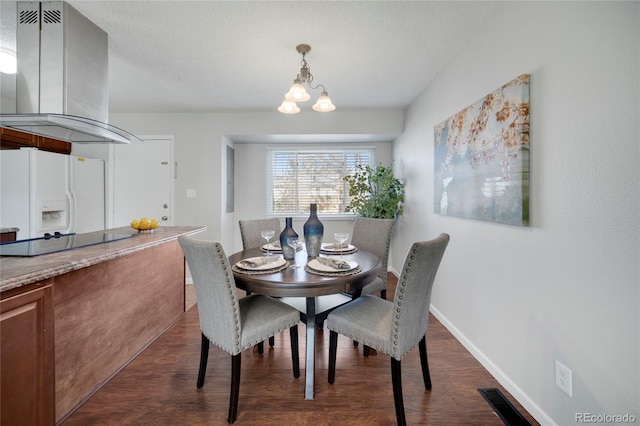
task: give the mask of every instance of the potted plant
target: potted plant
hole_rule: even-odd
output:
[[[356,173],[343,179],[349,183],[349,195],[351,198],[350,204],[344,209],[348,212],[353,212],[362,217],[394,219],[403,213],[404,193],[404,184],[398,179],[394,177],[391,167],[379,165],[374,168],[367,165],[357,165]]]

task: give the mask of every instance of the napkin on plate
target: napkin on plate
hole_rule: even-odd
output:
[[[271,250],[281,250],[281,246],[279,241],[275,241],[268,244],[264,244],[261,249],[265,249],[269,248]]]
[[[340,244],[334,243],[326,245],[323,247],[324,249],[333,250],[347,249],[349,248],[349,244],[345,243]]]
[[[256,258],[244,259],[238,262],[237,265],[242,268],[249,269],[255,268],[269,263],[273,263],[277,261],[278,257],[273,257],[273,259],[266,257],[254,257]]]
[[[332,259],[319,257],[315,259],[319,262],[319,263],[337,270],[349,270],[351,267],[349,263],[345,261],[336,259]]]

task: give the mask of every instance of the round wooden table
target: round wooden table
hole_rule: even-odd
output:
[[[234,269],[233,273],[237,287],[248,292],[283,298],[283,301],[300,309],[306,316],[306,364],[305,399],[314,399],[315,345],[315,328],[317,306],[321,306],[321,312],[331,307],[326,304],[331,302],[331,297],[324,298],[320,296],[335,295],[355,291],[357,296],[361,288],[375,279],[381,264],[380,260],[372,253],[362,250],[341,256],[331,256],[332,258],[356,261],[362,270],[352,275],[325,276],[307,272],[304,267],[309,259],[306,250],[296,252],[296,264],[301,267],[295,268],[287,268],[278,272],[266,274],[248,274],[240,272]],[[229,263],[233,265],[243,259],[266,255],[258,248],[254,248],[232,254],[229,258]],[[296,297],[305,302],[301,307],[296,304]]]

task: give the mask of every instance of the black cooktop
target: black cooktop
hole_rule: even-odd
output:
[[[78,234],[73,233],[69,234],[58,234],[46,237],[25,240],[21,240],[0,244],[0,256],[35,256],[99,244],[129,238],[135,234],[106,232],[102,234],[98,233]]]

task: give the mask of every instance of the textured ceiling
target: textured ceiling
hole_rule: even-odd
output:
[[[194,112],[247,109],[276,109],[299,70],[301,57],[295,50],[296,44],[307,43],[313,47],[307,58],[316,83],[324,84],[337,108],[403,108],[411,104],[439,71],[488,25],[494,25],[509,3],[496,1],[153,1],[72,1],[68,2],[109,34],[109,100],[111,112]],[[2,33],[3,45],[8,42],[5,28]],[[319,96],[319,91],[311,91],[312,101]],[[310,100],[302,108],[311,108]]]

